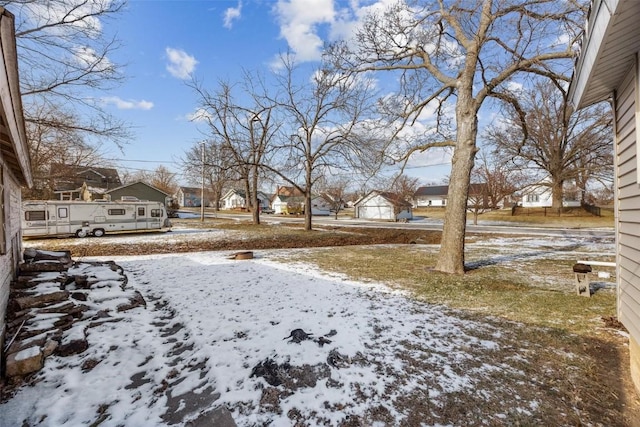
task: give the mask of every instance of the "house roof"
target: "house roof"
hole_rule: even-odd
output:
[[[414,194],[414,198],[422,196],[435,196],[448,197],[448,185],[442,185],[440,186],[429,186],[419,187]],[[470,183],[469,194],[475,194],[482,193],[486,187],[486,183]]]
[[[191,187],[187,187],[181,186],[183,187],[179,187],[179,191],[180,190],[184,193],[195,193],[200,194],[201,190],[201,188]]]
[[[303,192],[302,192],[295,187],[293,186],[278,186],[275,195],[286,196],[303,196]]]
[[[14,15],[0,6],[0,31],[2,35],[0,39],[0,52],[2,59],[0,64],[3,68],[4,79],[0,83],[4,89],[0,100],[2,113],[0,119],[0,157],[20,184],[32,187],[33,181],[30,158],[27,143],[20,89],[15,34]]]
[[[440,186],[427,186],[419,187],[414,194],[414,197],[425,196],[447,196],[448,192],[448,185],[442,185]]]
[[[163,194],[166,196],[169,196],[169,194],[153,186],[142,181],[136,181],[136,182],[123,185],[119,187],[111,189],[105,192],[105,194],[106,194],[124,189],[130,187],[134,185],[141,184],[146,186]]]
[[[580,108],[608,99],[634,63],[636,52],[640,51],[640,1],[636,0],[592,0],[580,51],[575,65],[573,77],[569,90],[569,98],[572,105],[576,108]]]
[[[116,169],[112,168],[94,167],[90,167],[82,165],[71,165],[55,163],[50,165],[50,175],[54,182],[54,191],[64,191],[73,190],[81,187],[84,182],[89,181],[87,184],[94,188],[100,188],[105,190],[117,187],[122,186],[119,175]],[[92,174],[101,177],[99,181],[88,179]]]
[[[399,207],[412,207],[411,203],[407,201],[402,199],[401,196],[395,193],[394,193],[375,190],[371,191],[356,202],[356,205],[359,205],[376,196],[379,196],[394,206]]]

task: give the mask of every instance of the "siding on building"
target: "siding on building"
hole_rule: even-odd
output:
[[[618,317],[637,341],[640,339],[640,188],[638,184],[637,165],[638,161],[637,148],[636,110],[640,109],[637,100],[639,94],[637,86],[637,71],[635,65],[627,74],[618,89],[615,103],[616,153],[617,201],[617,260],[619,284],[618,289]]]
[[[29,187],[33,184],[28,151],[19,84],[15,38],[14,16],[0,6],[0,157],[0,194],[2,206],[0,210],[0,272],[0,353],[4,347],[5,316],[11,282],[21,259],[21,230],[20,226],[21,198],[21,186]]]
[[[111,200],[115,201],[127,196],[131,197],[135,197],[141,200],[156,201],[165,204],[168,194],[154,187],[143,182],[137,182],[127,185],[111,190],[105,193],[111,196]]]

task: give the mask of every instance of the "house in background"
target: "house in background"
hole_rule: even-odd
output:
[[[413,207],[446,207],[448,196],[448,185],[440,185],[438,186],[427,186],[419,187],[414,194],[413,199]],[[476,205],[481,201],[485,205],[489,205],[486,184],[482,183],[471,183],[469,190],[469,204]]]
[[[170,195],[152,186],[141,181],[137,181],[108,191],[104,194],[114,201],[121,200],[124,198],[136,198],[139,200],[156,201],[165,204],[169,196]]]
[[[398,196],[392,193],[377,191],[370,192],[355,203],[354,208],[354,218],[393,221],[413,219],[412,204],[407,201],[403,200]]]
[[[5,318],[11,282],[16,276],[18,265],[22,258],[21,213],[21,187],[32,187],[33,182],[20,93],[15,39],[14,16],[0,6],[0,106],[0,176],[0,352],[3,352],[4,346]]]
[[[248,204],[246,198],[246,193],[242,190],[230,189],[222,196],[221,201],[221,209],[246,209]],[[270,198],[271,197],[260,191],[259,190],[258,195],[258,205],[260,209],[265,208],[269,208]]]
[[[180,207],[201,207],[201,188],[189,187],[180,187],[177,192],[175,196]],[[206,198],[206,192],[205,194],[204,206],[209,206],[210,202]]]
[[[427,186],[419,187],[414,194],[413,201],[413,207],[445,207],[448,195],[448,185],[441,185],[439,186]]]
[[[120,178],[116,169],[62,164],[52,164],[50,168],[50,177],[52,190],[57,200],[93,200],[102,199],[104,194],[110,190],[122,186]]]
[[[533,208],[540,207],[552,207],[552,191],[550,186],[546,183],[550,182],[550,178],[546,178],[538,182],[527,186],[518,192],[521,198],[521,206]],[[581,203],[577,196],[576,192],[570,192],[568,186],[565,186],[565,190],[563,196],[563,207],[580,207]]]
[[[304,194],[293,186],[279,186],[270,201],[271,208],[274,209],[274,214],[302,214],[305,210],[305,203],[306,203]],[[319,196],[312,196],[311,201],[311,208],[312,215],[330,215],[330,207],[326,200]]]
[[[583,108],[601,101],[609,100],[613,107],[615,191],[617,305],[617,316],[629,332],[630,372],[636,389],[640,394],[640,24],[640,0],[593,0],[569,92],[569,100],[576,109]]]

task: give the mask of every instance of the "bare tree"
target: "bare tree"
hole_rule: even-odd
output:
[[[31,123],[29,127],[29,148],[34,177],[34,188],[23,190],[24,199],[49,199],[53,196],[52,180],[58,177],[51,175],[51,164],[64,164],[76,166],[108,166],[108,162],[104,161],[100,151],[100,144],[91,145],[87,144],[78,132],[68,127],[58,128]],[[54,115],[60,120],[70,123],[75,122],[75,117],[66,113],[62,109],[55,112],[49,112],[50,115]]]
[[[274,88],[276,95],[270,99],[279,110],[290,126],[282,129],[278,155],[279,163],[274,163],[269,170],[291,184],[303,194],[305,199],[305,230],[312,230],[312,198],[316,184],[330,170],[348,167],[362,169],[366,166],[370,167],[379,163],[372,145],[376,140],[375,134],[376,128],[374,123],[367,122],[372,111],[374,98],[373,86],[369,82],[344,75],[322,65],[312,74],[311,79],[297,71],[296,67],[289,56],[282,56],[282,71],[276,74]]]
[[[563,205],[563,195],[565,183],[571,182],[582,187],[583,199],[589,180],[611,181],[613,172],[613,144],[611,128],[612,120],[610,109],[601,104],[580,110],[572,114],[565,88],[548,81],[536,83],[530,91],[523,92],[519,110],[511,108],[503,122],[490,128],[487,133],[487,140],[493,144],[498,156],[512,161],[521,166],[542,171],[549,177],[550,181],[541,181],[540,185],[549,185],[552,195],[552,208],[560,210]],[[522,113],[526,114],[522,121]]]
[[[202,112],[200,118],[207,122],[210,140],[220,140],[229,161],[228,166],[235,171],[244,183],[245,197],[248,207],[252,212],[254,225],[260,223],[258,200],[258,194],[262,168],[269,163],[268,158],[272,140],[279,127],[273,112],[274,106],[270,102],[264,92],[264,86],[258,76],[246,74],[238,87],[222,81],[218,82],[217,89],[213,91],[207,90],[201,83],[192,82],[191,86],[198,95],[200,108]],[[239,101],[244,97],[249,101]]]
[[[390,191],[398,196],[402,200],[406,202],[413,202],[414,195],[419,187],[419,179],[410,177],[402,174],[393,179],[390,187]]]
[[[531,183],[531,179],[528,175],[523,173],[521,169],[513,165],[513,163],[499,159],[490,157],[483,153],[476,164],[472,172],[472,182],[483,183],[485,186],[488,207],[492,209],[498,209],[506,206],[506,202],[516,193],[527,185]]]
[[[176,179],[176,173],[172,172],[164,165],[159,165],[150,175],[150,179],[149,183],[156,188],[170,195],[172,195],[176,193],[178,187]]]
[[[426,108],[435,109],[436,131],[397,152],[399,161],[406,161],[413,153],[444,146],[454,148],[449,187],[448,202],[441,247],[435,268],[441,272],[464,273],[464,240],[466,225],[466,208],[471,172],[477,150],[478,114],[485,102],[492,98],[515,105],[519,102],[508,89],[518,74],[529,73],[562,78],[556,71],[557,67],[564,66],[563,72],[568,72],[574,53],[572,47],[582,27],[584,15],[576,1],[534,0],[417,0],[399,2],[384,11],[370,14],[356,34],[355,41],[336,44],[327,53],[345,71],[364,73],[374,71],[396,71],[400,87],[396,95],[387,97],[386,106],[399,117],[396,132],[417,122]],[[453,112],[456,136],[452,136],[446,120]],[[559,43],[560,35],[569,42]]]
[[[0,5],[16,15],[16,39],[20,71],[20,81],[27,132],[34,171],[47,170],[50,157],[41,155],[48,151],[61,151],[70,142],[64,137],[43,139],[42,135],[74,135],[74,144],[81,146],[81,151],[99,151],[101,145],[108,140],[121,147],[131,135],[124,122],[107,113],[101,98],[97,94],[114,88],[123,80],[118,67],[109,56],[119,47],[118,40],[105,37],[103,27],[107,21],[121,13],[125,1],[115,0],[14,0],[0,1]]]
[[[335,174],[337,175],[327,174],[324,178],[317,183],[317,191],[329,207],[331,212],[333,212],[336,220],[340,212],[344,209],[348,195],[348,190],[351,183],[350,179],[343,175]]]
[[[490,210],[488,189],[486,183],[477,183],[471,182],[469,189],[467,204],[467,210],[473,214],[473,224],[478,225],[478,216],[481,214]]]
[[[231,167],[232,162],[228,153],[225,149],[222,143],[215,140],[208,140],[196,143],[189,149],[185,153],[180,162],[184,174],[187,180],[193,185],[202,186],[202,178],[204,174],[205,188],[206,192],[210,195],[215,211],[219,210],[220,203],[224,190],[229,182],[235,177],[235,173]]]

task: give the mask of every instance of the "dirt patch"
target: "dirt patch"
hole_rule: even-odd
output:
[[[40,249],[53,250],[60,248],[70,249],[72,257],[134,255],[207,251],[239,251],[269,249],[323,247],[386,244],[409,244],[417,242],[421,244],[440,244],[441,231],[339,227],[335,228],[316,227],[313,231],[304,231],[299,227],[286,226],[244,225],[222,226],[224,230],[242,231],[242,238],[233,237],[212,239],[194,239],[186,241],[174,242],[164,240],[140,242],[133,245],[126,243],[119,243],[117,239],[103,240],[94,239],[78,242],[78,239],[73,239],[73,245],[69,245],[68,239],[43,239],[29,241]],[[184,223],[183,226],[189,226],[189,223]]]

